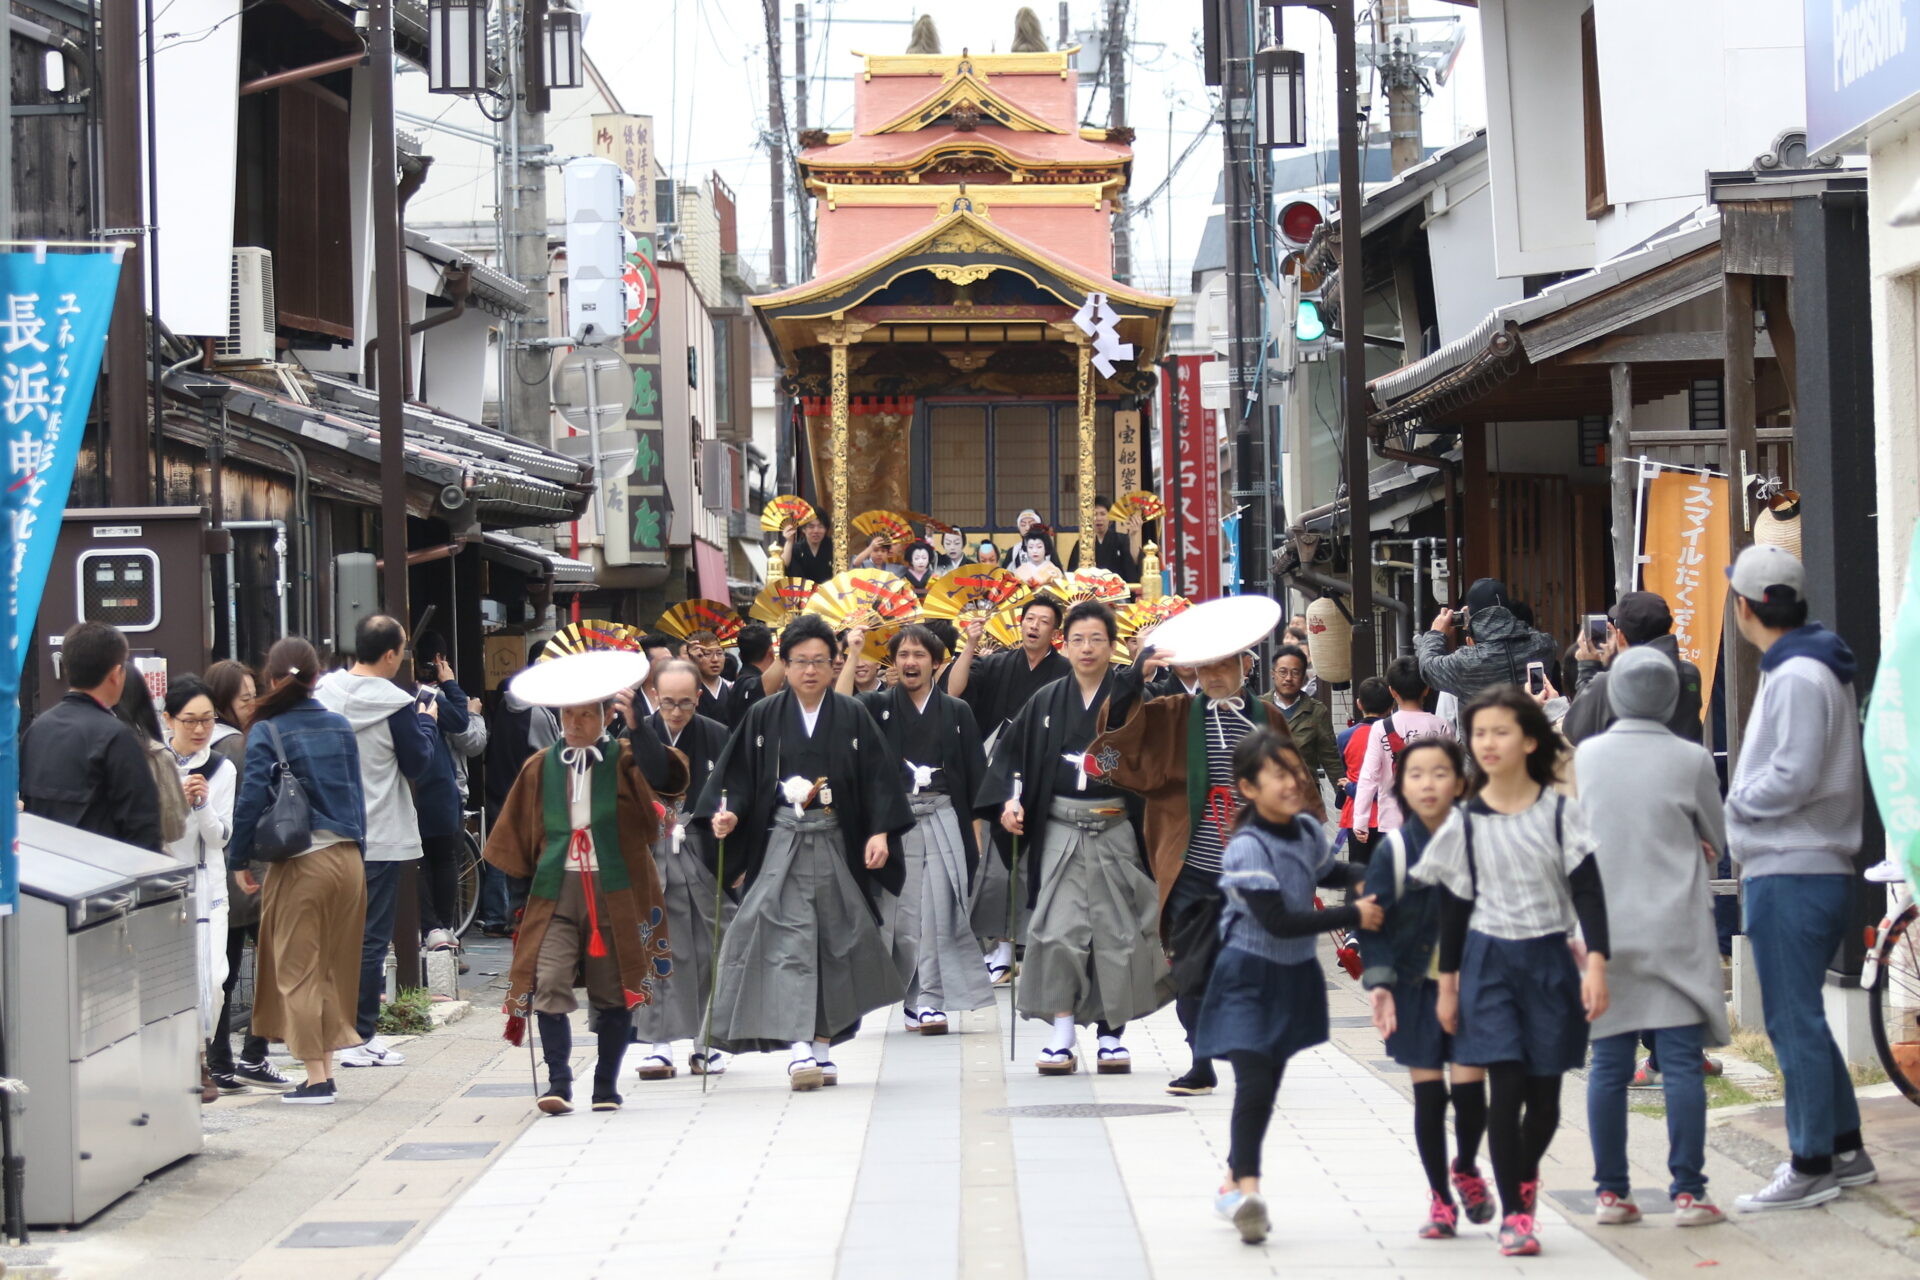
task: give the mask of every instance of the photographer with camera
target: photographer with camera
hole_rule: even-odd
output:
[[[1553,670],[1557,653],[1552,638],[1523,624],[1511,610],[1506,586],[1496,579],[1481,578],[1468,587],[1461,610],[1442,609],[1429,630],[1416,638],[1416,651],[1421,677],[1430,689],[1452,694],[1462,705],[1484,690],[1501,685],[1524,685],[1529,664],[1538,662]],[[1465,643],[1450,653],[1449,642],[1464,629]]]
[[[1672,634],[1674,620],[1667,601],[1655,592],[1636,591],[1625,593],[1608,612],[1604,636],[1596,636],[1584,625],[1575,651],[1579,672],[1579,689],[1561,729],[1575,745],[1606,730],[1616,719],[1607,694],[1608,668],[1615,657],[1631,647],[1647,646],[1663,654],[1674,666],[1679,678],[1679,696],[1666,726],[1679,737],[1697,744],[1703,740],[1702,701],[1705,695],[1701,670],[1680,655],[1677,638]]]

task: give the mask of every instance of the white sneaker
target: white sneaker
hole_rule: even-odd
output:
[[[1900,884],[1906,879],[1902,865],[1890,858],[1885,858],[1864,871],[1864,878],[1870,882],[1886,884]]]
[[[381,1037],[375,1036],[365,1043],[342,1051],[337,1060],[338,1065],[345,1067],[390,1067],[404,1065],[405,1061],[404,1055],[388,1046]]]
[[[428,932],[422,940],[424,949],[430,951],[454,950],[457,944],[451,932],[443,928],[436,928]]]

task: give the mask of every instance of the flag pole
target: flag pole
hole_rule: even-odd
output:
[[[719,837],[718,849],[709,987],[704,1020],[701,1052],[702,1076],[702,1093],[705,1094],[711,1066],[712,1014],[716,990],[721,928],[721,918],[725,885],[725,837]],[[727,812],[727,794],[722,790],[719,811]]]
[[[1009,1062],[1014,1061],[1017,1054],[1016,1041],[1019,1016],[1017,1008],[1017,978],[1019,966],[1018,940],[1015,936],[1015,923],[1017,915],[1017,894],[1019,890],[1018,863],[1019,833],[1010,833],[1012,837],[1008,892],[1007,931],[1010,946],[1009,967]],[[1013,793],[1016,799],[1021,793],[1021,775],[1016,772],[1013,776]]]

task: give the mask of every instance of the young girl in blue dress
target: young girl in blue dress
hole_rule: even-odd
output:
[[[1485,1070],[1452,1064],[1450,1092],[1447,1067],[1454,1057],[1451,1038],[1440,1026],[1437,1010],[1438,985],[1435,961],[1439,927],[1439,893],[1411,878],[1432,837],[1450,817],[1466,786],[1464,753],[1452,738],[1426,737],[1407,742],[1393,762],[1393,794],[1407,822],[1383,837],[1380,854],[1369,862],[1364,892],[1378,900],[1386,916],[1382,929],[1358,934],[1365,969],[1360,980],[1369,993],[1374,1023],[1394,1061],[1408,1069],[1413,1083],[1415,1143],[1430,1185],[1429,1215],[1418,1234],[1425,1239],[1453,1238],[1461,1210],[1473,1224],[1488,1223],[1495,1207],[1475,1161],[1486,1126]],[[1449,1100],[1453,1104],[1458,1155],[1449,1166],[1446,1127]]]
[[[1605,900],[1589,834],[1576,801],[1553,790],[1561,742],[1537,704],[1516,686],[1500,686],[1473,699],[1461,715],[1476,770],[1469,798],[1432,837],[1411,879],[1441,888],[1437,1017],[1452,1037],[1454,1061],[1489,1069],[1487,1139],[1503,1213],[1498,1245],[1503,1256],[1532,1256],[1541,1250],[1534,1229],[1540,1162],[1558,1126],[1562,1077],[1585,1062],[1588,1023],[1607,1006],[1606,959],[1609,948]],[[1585,945],[1571,938],[1577,916]]]
[[[1371,897],[1325,912],[1313,907],[1316,885],[1358,888],[1354,867],[1336,861],[1322,825],[1303,812],[1314,785],[1295,746],[1269,729],[1256,729],[1238,743],[1232,764],[1236,785],[1244,800],[1239,827],[1223,854],[1221,884],[1226,900],[1221,919],[1222,946],[1212,970],[1195,1035],[1195,1059],[1227,1058],[1235,1072],[1228,1182],[1216,1199],[1216,1211],[1233,1222],[1245,1243],[1261,1243],[1269,1230],[1268,1210],[1260,1191],[1261,1149],[1288,1058],[1329,1039],[1325,977],[1314,952],[1318,934],[1335,928],[1379,928],[1382,912]]]

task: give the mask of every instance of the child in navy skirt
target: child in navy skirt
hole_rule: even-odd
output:
[[[1562,1076],[1585,1062],[1588,1022],[1606,1010],[1607,917],[1593,846],[1576,802],[1553,791],[1560,741],[1537,703],[1515,686],[1501,686],[1476,697],[1461,714],[1476,769],[1472,798],[1433,835],[1411,878],[1440,888],[1438,1018],[1452,1036],[1454,1060],[1489,1069],[1487,1139],[1504,1212],[1498,1247],[1504,1256],[1531,1256],[1540,1251],[1534,1224],[1540,1162],[1558,1126]],[[1570,939],[1576,916],[1585,945]]]
[[[1288,1058],[1328,1039],[1325,978],[1315,954],[1316,934],[1333,928],[1379,927],[1382,913],[1371,897],[1327,912],[1314,909],[1314,888],[1322,883],[1358,890],[1352,868],[1336,861],[1321,825],[1302,811],[1314,785],[1297,750],[1289,740],[1268,729],[1257,729],[1239,742],[1232,762],[1236,785],[1245,800],[1240,827],[1223,854],[1221,884],[1226,900],[1221,919],[1222,945],[1209,979],[1193,1042],[1196,1060],[1227,1058],[1236,1073],[1227,1184],[1216,1199],[1216,1211],[1230,1219],[1248,1244],[1264,1241],[1270,1224],[1260,1185],[1261,1149]]]
[[[1366,967],[1360,979],[1369,992],[1374,1024],[1394,1061],[1408,1069],[1413,1083],[1416,1145],[1431,1188],[1428,1217],[1418,1233],[1424,1239],[1454,1237],[1461,1208],[1476,1225],[1490,1221],[1494,1206],[1475,1162],[1486,1124],[1485,1070],[1453,1064],[1450,1095],[1446,1067],[1455,1060],[1452,1039],[1439,1023],[1436,956],[1439,919],[1439,893],[1410,878],[1432,836],[1449,818],[1465,787],[1464,754],[1452,738],[1428,737],[1409,741],[1394,760],[1393,793],[1408,820],[1383,838],[1383,853],[1369,863],[1365,890],[1379,901],[1386,915],[1382,929],[1360,933],[1360,949]],[[1459,1154],[1449,1167],[1446,1128],[1449,1100],[1453,1105]]]

